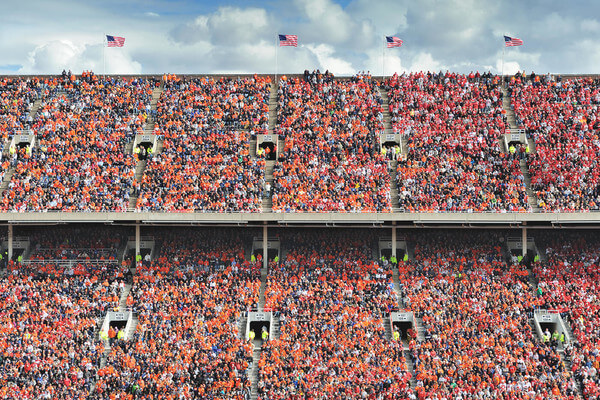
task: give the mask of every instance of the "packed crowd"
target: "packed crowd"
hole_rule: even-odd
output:
[[[382,101],[375,82],[367,75],[361,75],[349,80],[318,79],[314,82],[295,78],[282,78],[279,83],[278,116],[277,132],[285,141],[283,151],[273,173],[274,178],[272,208],[274,212],[389,212],[391,208],[389,175],[386,162],[375,144],[378,140],[378,134],[383,131]]]
[[[24,133],[31,123],[30,114],[35,101],[46,93],[42,80],[35,78],[31,79],[11,78],[2,78],[0,81],[0,179],[3,179],[5,173],[16,155],[4,147],[7,141],[12,135]]]
[[[474,77],[452,73],[421,73],[400,76],[396,74],[385,82],[388,94],[392,126],[395,132],[407,138],[408,153],[405,159],[399,161],[397,171],[399,206],[409,212],[483,211],[504,212],[510,211],[523,212],[529,209],[524,179],[520,169],[519,160],[500,151],[499,142],[507,127],[503,113],[499,77],[489,75]]]
[[[280,321],[280,331],[263,344],[258,369],[258,395],[260,400],[355,398],[390,399],[516,399],[529,398],[578,399],[577,382],[581,383],[584,399],[600,399],[600,350],[598,293],[600,240],[595,233],[536,233],[536,244],[545,250],[544,261],[533,261],[531,278],[526,265],[508,263],[501,239],[506,231],[440,231],[415,233],[410,240],[415,246],[410,260],[398,262],[398,288],[392,282],[392,265],[383,259],[374,262],[379,232],[372,230],[305,230],[278,233],[286,255],[271,263],[265,290],[265,310],[272,310]],[[99,360],[105,349],[97,333],[99,319],[116,306],[124,286],[125,269],[113,262],[102,266],[82,261],[71,268],[50,264],[33,267],[9,262],[6,276],[0,277],[0,399],[25,398],[249,399],[252,343],[240,337],[238,324],[245,311],[258,307],[261,263],[247,260],[252,237],[258,233],[250,230],[212,229],[158,229],[144,232],[155,237],[157,255],[151,261],[139,260],[134,285],[126,304],[138,314],[139,323],[132,339],[113,341],[106,363],[101,369]],[[18,231],[31,239],[33,249],[55,248],[57,253],[70,248],[109,249],[122,245],[126,229],[76,227]],[[530,322],[532,310],[542,308],[559,311],[572,328],[574,342],[567,342],[565,353],[573,367],[567,369],[554,342],[545,343],[536,336]],[[422,331],[416,327],[408,334],[406,353],[403,342],[392,335],[387,315],[400,307],[422,318]],[[404,355],[409,353],[414,369],[414,376],[408,369]]]
[[[118,251],[122,249],[127,239],[127,230],[122,228],[97,226],[91,231],[89,227],[83,226],[69,226],[65,227],[47,227],[43,230],[25,228],[17,232],[17,235],[22,235],[29,238],[31,250],[29,257],[32,260],[117,260],[119,256]],[[132,228],[130,234],[134,234]]]
[[[258,398],[262,400],[289,399],[309,399],[357,398],[382,399],[405,398],[411,392],[409,381],[411,376],[408,372],[401,341],[393,341],[386,337],[385,322],[390,311],[397,308],[397,297],[391,289],[391,268],[382,266],[373,261],[374,234],[319,232],[300,233],[282,238],[282,242],[293,244],[280,264],[273,264],[268,276],[265,296],[266,302],[265,309],[278,310],[281,323],[279,338],[274,338],[264,345],[259,365]]]
[[[104,317],[104,312],[117,304],[122,285],[113,270],[102,274],[92,269],[82,275],[70,276],[62,271],[39,271],[12,265],[8,276],[0,278],[0,296],[2,303],[0,315],[0,399],[86,399],[92,389],[104,347],[96,335],[99,320]]]
[[[107,77],[103,79],[88,72],[79,77],[58,82],[44,100],[31,125],[31,130],[36,137],[37,144],[18,149],[18,163],[8,188],[3,194],[0,204],[1,210],[20,211],[59,210],[66,211],[103,211],[107,210],[122,211],[126,209],[133,182],[136,160],[124,150],[137,132],[141,131],[147,117],[146,110],[150,100],[153,88],[158,83],[151,79]]]
[[[579,398],[576,384],[571,373],[566,367],[553,344],[540,342],[529,323],[529,313],[540,303],[528,279],[526,267],[517,264],[510,266],[505,262],[499,238],[495,233],[444,233],[425,234],[417,240],[414,259],[399,267],[400,292],[406,308],[422,317],[425,338],[410,343],[417,383],[416,392],[419,399],[461,398],[466,399],[527,399],[539,398],[570,399]]]
[[[510,84],[511,98],[518,124],[526,129],[529,135],[533,136],[537,149],[528,162],[533,190],[538,198],[539,207],[547,211],[567,211],[596,210],[600,208],[600,175],[596,156],[600,150],[598,135],[600,131],[600,80],[596,78],[583,78],[566,80],[540,79],[513,78]]]
[[[542,303],[540,307],[560,312],[571,325],[575,342],[567,347],[566,352],[571,360],[573,374],[582,384],[584,398],[589,399],[600,399],[600,332],[597,328],[600,324],[600,300],[598,293],[600,283],[600,241],[596,234],[586,235],[579,234],[559,235],[553,234],[552,240],[547,240],[546,261],[535,264],[533,270],[538,282]]]
[[[169,75],[157,106],[157,121],[154,133],[164,138],[164,147],[161,153],[154,156],[148,164],[142,181],[141,192],[137,202],[137,208],[145,210],[228,212],[236,211],[251,212],[260,211],[264,184],[264,160],[252,160],[249,155],[249,146],[251,135],[265,130],[268,122],[268,101],[270,90],[270,77],[230,78],[215,79],[208,77],[187,79]]]
[[[238,237],[231,238],[212,231],[178,232],[179,241],[168,235],[161,241],[158,262],[146,264],[138,269],[129,302],[138,314],[139,321],[134,337],[128,341],[119,341],[111,349],[105,368],[98,370],[99,377],[94,398],[124,398],[128,396],[144,399],[249,399],[250,383],[247,370],[252,357],[252,344],[239,338],[238,325],[241,316],[247,309],[256,307],[260,283],[257,266],[244,260],[244,241]],[[183,255],[176,260],[171,258],[174,254]],[[187,248],[192,242],[198,245]]]
[[[0,81],[0,138],[3,146],[7,138],[15,133],[23,131],[27,129],[32,121],[29,117],[31,111],[36,100],[43,97],[47,93],[47,89],[43,79],[37,78],[26,79],[20,78],[2,78]]]

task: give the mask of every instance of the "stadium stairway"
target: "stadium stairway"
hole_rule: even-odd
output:
[[[34,103],[32,107],[28,116],[29,121],[30,120],[33,121],[39,110],[42,104],[42,99],[40,98],[38,98]]]
[[[0,186],[0,196],[2,196],[5,190],[7,190],[10,183],[13,175],[14,175],[16,168],[15,166],[10,166],[6,173],[5,173],[1,183]]]
[[[277,121],[278,95],[278,83],[271,83],[271,89],[269,97],[269,104],[268,134],[274,135]],[[269,183],[272,189],[273,187],[273,169],[275,164],[275,160],[267,160],[265,163],[265,183]],[[271,194],[264,193],[262,203],[262,212],[272,212],[272,203]],[[277,154],[281,155],[280,139],[277,140],[276,148]],[[254,158],[256,154],[256,144],[253,145],[251,140],[251,148],[254,147],[254,150],[250,150],[252,157],[252,151],[254,151]]]
[[[389,111],[389,103],[388,94],[387,90],[381,87],[377,87],[382,100],[383,115],[384,131],[385,134],[394,134],[391,122],[391,115]]]
[[[399,272],[397,267],[396,267],[392,269],[393,289],[397,297],[398,304],[401,309],[405,307],[404,301],[401,295],[400,289],[399,276]]]
[[[272,82],[271,87],[268,103],[269,108],[268,113],[269,113],[268,124],[268,134],[275,134],[275,127],[277,123],[278,99],[278,90],[279,86],[277,82]]]
[[[132,191],[130,195],[128,208],[133,209],[136,207],[137,201],[139,194],[135,188],[139,182],[141,186],[142,177],[143,179],[143,174],[147,165],[147,160],[138,160],[135,172],[133,185],[134,189]]]
[[[256,400],[258,397],[258,392],[259,370],[259,366],[258,366],[261,355],[261,340],[255,340],[254,347],[252,363],[250,370],[251,392],[251,399]]]
[[[397,166],[397,160],[390,160],[388,165],[390,177],[390,185],[391,189],[390,194],[392,211],[397,212],[398,210],[398,195],[396,178]],[[382,100],[384,131],[385,134],[393,134],[393,130],[391,122],[391,115],[389,111],[389,103],[387,90],[381,87],[377,87]],[[375,151],[380,151],[380,140],[378,135],[375,135],[373,144]],[[400,144],[402,153],[405,153],[405,144],[403,139]]]
[[[265,296],[266,285],[267,281],[268,269],[261,268],[261,282],[259,292],[259,298],[258,311],[262,311],[264,310],[264,306],[266,301]]]
[[[384,321],[384,326],[385,330],[384,335],[385,340],[391,341],[392,339],[392,333],[391,324],[389,318],[385,318]]]
[[[524,180],[528,197],[528,202],[533,212],[539,212],[540,210],[537,197],[531,187],[531,179],[526,160],[520,160],[520,167]],[[505,82],[504,81],[501,88],[503,96],[502,100],[505,113],[507,120],[510,129],[518,129],[516,118],[511,102],[511,98]],[[529,138],[527,140],[532,155],[535,151],[535,142]],[[504,151],[508,151],[508,149],[503,149]],[[504,147],[504,146],[501,142],[501,146]]]
[[[564,362],[566,367],[568,371],[573,371],[573,363],[571,359],[565,352],[564,348],[560,348],[562,349],[558,349],[558,354],[563,362]],[[563,323],[565,324],[565,328],[567,328],[567,333],[572,342],[577,343],[577,338],[576,338],[568,318],[563,318]],[[573,380],[575,381],[578,394],[580,398],[584,398],[583,395],[583,386],[581,380],[574,376],[573,375]]]
[[[125,284],[124,288],[120,296],[119,303],[119,311],[125,311],[127,307],[127,299],[130,293],[132,288],[132,284],[128,283],[126,284]]]
[[[410,385],[412,389],[415,389],[417,385],[415,369],[412,357],[411,351],[406,348],[405,348],[403,352],[406,360],[406,364],[408,368],[408,370],[411,374]]]
[[[245,340],[247,321],[247,317],[244,313],[240,318],[238,322],[238,336],[241,340]]]
[[[281,331],[280,330],[280,315],[278,314],[272,316],[272,330],[271,328],[272,335],[271,340],[278,340],[280,336]]]
[[[537,197],[533,191],[531,184],[531,179],[529,171],[525,160],[520,160],[520,166],[524,179],[524,184],[525,184],[528,197],[528,202],[533,212],[540,212],[540,207],[538,206],[538,202]]]
[[[248,150],[250,158],[254,160],[255,159],[256,159],[257,144],[257,140],[256,137],[252,137],[249,142],[249,148]]]
[[[151,113],[146,122],[144,129],[144,133],[148,133],[150,134],[154,132],[155,125],[156,121],[156,116],[155,118],[157,108],[157,104],[160,98],[160,97],[164,90],[164,80],[160,86],[153,88],[152,98],[150,103],[150,107]]]
[[[417,333],[417,339],[422,342],[425,338],[425,329],[422,322],[422,318],[420,317],[415,316],[414,319],[416,327],[415,326]]]
[[[267,160],[265,163],[265,182],[270,184],[271,188],[273,188],[273,172],[275,161],[271,160]],[[262,212],[272,212],[272,202],[271,193],[268,194],[264,192],[262,203]]]
[[[513,129],[517,129],[516,117],[513,109],[511,103],[511,98],[508,92],[507,86],[505,82],[503,82],[501,88],[503,99],[502,97],[503,106],[509,127],[509,128]]]
[[[390,179],[390,201],[391,207],[393,212],[399,212],[399,199],[397,181],[397,160],[389,160],[388,164]]]
[[[158,101],[164,90],[164,82],[161,82],[160,86],[154,88],[152,94],[150,105],[151,112],[144,126],[144,134],[153,134],[156,122],[156,114]],[[145,169],[147,165],[147,160],[138,160],[136,167],[134,181],[133,185],[137,187],[137,183],[141,183]],[[139,193],[134,190],[130,195],[128,207],[133,210],[136,206]],[[163,144],[162,140],[157,140],[157,147],[154,154],[159,154],[163,148]],[[133,142],[128,145],[126,151],[131,152],[133,151]]]
[[[383,102],[382,106],[383,110],[384,133],[389,134],[393,134],[394,132],[391,120],[391,116],[389,104],[388,91],[380,86],[378,89]],[[405,160],[408,153],[408,147],[406,138],[401,134],[400,147],[402,156]]]

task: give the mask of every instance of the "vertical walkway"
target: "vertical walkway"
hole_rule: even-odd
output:
[[[399,205],[397,185],[397,160],[390,160],[388,163],[388,167],[390,178],[390,200],[392,212],[398,212]],[[391,122],[391,115],[389,111],[389,102],[387,90],[381,87],[377,87],[382,100],[384,132],[386,134],[394,134]],[[374,151],[381,151],[380,146],[380,140],[379,135],[376,135],[374,139]],[[401,154],[405,154],[406,146],[403,139],[400,140]]]
[[[276,134],[275,129],[277,122],[278,100],[278,91],[279,87],[278,82],[274,82],[271,84],[271,88],[268,103],[269,108],[268,111],[268,134]]]
[[[262,207],[262,212],[265,213],[272,212],[272,197],[271,195],[274,181],[273,174],[275,163],[276,161],[271,160],[267,160],[265,163],[265,185],[269,183],[271,190],[268,194],[265,189],[263,192]]]
[[[158,86],[153,89],[152,98],[150,103],[150,107],[151,113],[148,119],[144,128],[144,134],[153,134],[155,126],[157,117],[156,118],[157,105],[161,95],[164,90],[164,81]]]
[[[160,86],[153,88],[152,98],[150,104],[150,108],[151,112],[147,119],[144,129],[144,134],[153,134],[157,118],[156,116],[157,106],[160,97],[164,90],[164,82],[161,82]],[[144,172],[148,162],[147,160],[138,160],[135,171],[133,186],[133,190],[130,196],[128,208],[132,209],[136,208],[138,198],[139,194],[136,189],[138,183],[141,185]],[[157,147],[155,154],[161,153],[163,146],[162,141],[157,138]],[[127,145],[126,152],[133,152],[133,141]]]
[[[268,134],[276,137],[276,159],[280,155],[283,149],[283,141],[279,140],[275,129],[277,122],[278,100],[278,83],[276,82],[271,84],[271,89],[269,97],[269,104]],[[262,212],[272,212],[272,197],[271,195],[274,181],[273,176],[273,172],[276,160],[267,160],[265,163],[265,185],[267,184],[271,187],[271,191],[267,194],[266,189],[263,193],[262,206]],[[254,153],[256,152],[256,144],[255,144]]]
[[[521,172],[524,178],[524,182],[528,198],[528,202],[533,212],[539,212],[538,200],[531,186],[531,179],[526,160],[520,160],[520,166]],[[509,127],[512,131],[518,129],[515,114],[511,104],[511,101],[506,84],[503,82],[501,89],[502,89],[503,99],[503,106]],[[535,152],[535,144],[532,139],[526,138],[532,154]],[[503,141],[500,145],[504,152],[508,152],[508,149],[503,149],[504,146]]]
[[[126,306],[127,299],[129,295],[132,288],[132,283],[127,282],[123,288],[119,298],[119,304],[118,311],[125,311],[127,307]],[[99,364],[100,369],[105,368],[108,356],[110,354],[111,348],[110,344],[108,340],[103,341],[104,347],[104,351],[101,356]],[[125,334],[125,339],[127,340],[131,339],[138,323],[137,315],[133,317],[133,322]],[[106,316],[106,313],[104,317],[99,319],[95,333],[95,335],[98,339],[100,331]],[[95,392],[96,387],[98,380],[98,376],[96,376],[95,382],[91,386],[90,395]]]
[[[258,392],[259,370],[258,366],[262,351],[262,342],[259,337],[254,342],[253,359],[249,374],[249,376],[251,383],[251,399],[255,400],[258,398]],[[267,284],[268,268],[261,268],[260,272],[261,274],[261,281],[259,293],[258,311],[263,311],[266,300],[265,297],[266,286]],[[275,339],[279,337],[278,330],[279,332],[279,320],[275,321],[275,316],[271,322],[274,328],[277,323],[277,334],[274,334],[271,339]],[[243,338],[245,338],[245,324],[244,326]],[[275,333],[275,329],[271,330]]]
[[[404,343],[403,348],[403,354],[406,361],[407,369],[411,374],[410,385],[413,390],[416,386],[417,382],[414,364],[412,359],[412,355],[407,343]],[[400,290],[399,275],[399,270],[397,265],[392,270],[393,287],[394,291],[397,296],[398,304],[401,309],[406,309],[406,305],[403,298],[402,294]],[[418,333],[417,339],[420,341],[423,340],[422,326],[420,320],[415,314],[414,319],[415,326],[414,328]],[[390,336],[391,339],[391,333]]]

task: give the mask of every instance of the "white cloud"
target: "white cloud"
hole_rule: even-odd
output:
[[[353,67],[351,63],[341,58],[334,56],[335,50],[332,46],[323,44],[315,46],[310,44],[306,46],[316,57],[321,68],[325,70],[328,70],[335,75],[351,75],[356,73],[356,68]]]
[[[502,64],[502,60],[498,60],[496,64],[496,71],[499,75],[503,71],[504,75],[513,75],[522,70],[521,67],[519,63],[514,61],[506,61]]]
[[[276,33],[297,34],[304,47],[279,49],[279,72],[300,73],[305,69],[335,70],[337,74],[352,74],[361,70],[370,70],[374,74],[381,74],[383,35],[397,35],[406,41],[400,51],[385,51],[386,74],[421,69],[460,71],[498,69],[502,54],[502,34],[511,34],[524,40],[525,46],[506,50],[505,62],[521,69],[559,73],[596,73],[598,63],[596,38],[600,32],[600,2],[586,0],[549,6],[542,0],[534,0],[526,7],[514,0],[502,3],[492,0],[422,0],[418,1],[400,0],[288,0],[284,3],[252,2],[250,6],[235,6],[222,2],[206,3],[160,0],[142,4],[139,0],[122,0],[117,11],[115,0],[102,3],[64,0],[58,8],[40,0],[22,0],[9,7],[0,7],[0,37],[12,39],[0,41],[0,53],[3,57],[1,69],[9,73],[20,67],[20,73],[56,73],[65,68],[102,70],[102,32],[127,37],[124,49],[112,49],[107,59],[107,70],[125,73],[219,73],[223,72],[274,73]]]
[[[131,59],[124,48],[104,48],[101,44],[87,45],[81,45],[75,44],[69,41],[51,41],[43,45],[36,47],[29,55],[28,60],[19,71],[19,73],[27,74],[44,73],[59,73],[63,70],[71,70],[77,73],[84,70],[92,70],[97,73],[118,74],[136,74],[142,72],[141,64]],[[106,52],[105,63],[103,55],[103,49]]]
[[[581,23],[581,29],[584,31],[591,32],[593,33],[600,32],[600,23],[595,19],[584,19]]]
[[[412,60],[411,64],[409,68],[410,71],[432,71],[432,72],[441,70],[446,69],[442,64],[434,59],[430,53],[423,52],[416,55]]]
[[[408,28],[407,11],[408,13],[408,5],[401,1],[391,1],[387,2],[383,1],[361,0],[356,0],[349,5],[346,10],[353,18],[358,20],[363,19],[369,21],[376,31],[380,36],[387,35],[394,35],[399,34]]]
[[[357,22],[344,11],[341,6],[329,0],[295,0],[295,3],[302,14],[308,19],[307,23],[303,27],[304,34],[309,42],[317,41],[322,42],[324,38],[327,43],[338,44],[347,41],[356,34]]]
[[[170,33],[172,38],[177,42],[185,44],[190,44],[205,41],[218,45],[226,45],[235,46],[241,43],[248,43],[255,42],[265,37],[272,29],[266,10],[257,8],[249,8],[243,9],[231,7],[222,7],[215,13],[208,15],[200,15],[194,21],[175,27]]]

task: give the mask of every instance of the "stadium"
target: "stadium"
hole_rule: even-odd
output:
[[[0,399],[19,399],[597,399],[600,395],[599,211],[600,81],[597,76],[426,72],[378,77],[365,73],[344,77],[308,70],[303,74],[267,75],[98,75],[88,71],[78,74],[0,77],[0,132],[2,145],[0,199],[1,230]]]

